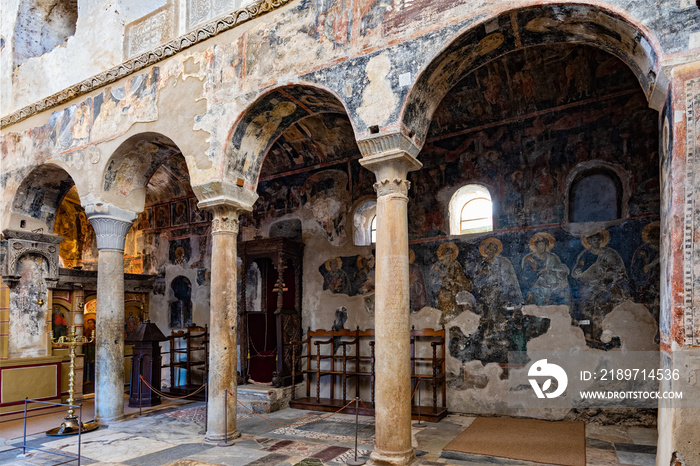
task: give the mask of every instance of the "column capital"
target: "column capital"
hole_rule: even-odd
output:
[[[217,199],[215,200],[200,201],[197,206],[201,209],[206,210],[213,214],[212,225],[212,234],[222,234],[227,233],[237,235],[239,230],[239,214],[248,212],[252,209],[243,207],[238,203],[231,199]]]
[[[113,250],[124,251],[125,239],[128,232],[137,216],[135,212],[123,209],[110,204],[99,202],[93,202],[84,205],[86,216],[95,230],[97,246],[98,250]]]
[[[375,173],[377,181],[374,186],[378,196],[393,195],[398,195],[407,199],[410,184],[406,179],[408,172],[420,169],[423,165],[415,158],[419,150],[407,137],[400,133],[383,135],[363,140],[358,142],[364,157],[358,161],[362,166]]]

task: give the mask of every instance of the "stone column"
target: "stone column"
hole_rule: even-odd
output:
[[[375,448],[370,457],[372,465],[410,465],[417,461],[411,442],[411,374],[408,241],[407,208],[409,183],[406,179],[408,172],[419,169],[422,165],[415,157],[418,149],[399,133],[359,142],[363,157],[360,161],[361,165],[375,173],[377,182],[374,186],[377,193],[377,219],[375,297],[376,381],[375,390]]]
[[[209,341],[208,411],[205,442],[228,442],[240,436],[236,426],[237,403],[234,397],[226,395],[226,390],[237,396],[237,238],[239,229],[238,218],[243,209],[234,201],[217,199],[199,202],[199,207],[211,211],[214,217],[212,223],[212,242]],[[228,404],[225,417],[224,403]]]
[[[96,203],[85,205],[85,212],[95,231],[98,251],[97,299],[95,349],[95,419],[103,423],[123,418],[124,388],[125,377],[124,372],[124,264],[123,255],[126,235],[136,217],[134,212],[124,210],[108,204]]]

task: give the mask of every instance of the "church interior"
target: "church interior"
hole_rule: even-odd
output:
[[[289,423],[340,411],[346,421],[374,427],[362,451],[370,465],[481,464],[477,456],[451,456],[441,449],[468,426],[458,419],[509,419],[585,426],[583,464],[700,466],[700,200],[695,179],[700,169],[700,5],[688,0],[487,2],[416,0],[97,0],[2,0],[0,129],[0,423],[45,410],[41,403],[91,403],[97,425],[118,429],[141,408],[172,407],[169,400],[195,401],[200,428],[186,442],[243,444],[265,431],[251,420],[258,414]],[[636,404],[554,401],[567,385],[556,377],[556,396],[532,380],[529,365],[559,357],[583,361],[568,373],[569,396],[599,360],[621,361],[630,354],[652,362],[656,389],[682,393],[682,399],[655,399]],[[645,437],[645,443],[605,459],[596,428]],[[292,464],[287,456],[171,463],[154,453],[122,464]],[[501,447],[481,460],[497,464],[541,464],[497,460],[510,441],[504,427],[495,428]],[[297,464],[345,464],[348,447]],[[325,428],[309,431],[336,449],[341,441]],[[428,420],[429,434],[418,434],[414,420]],[[628,387],[615,377],[606,390]],[[422,448],[440,444],[435,456]]]

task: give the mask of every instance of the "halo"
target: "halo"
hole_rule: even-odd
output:
[[[409,249],[409,264],[410,264],[414,263],[415,259],[415,252],[411,249]]]
[[[490,237],[483,240],[479,245],[479,251],[482,256],[486,257],[485,249],[489,244],[493,243],[497,245],[497,251],[496,256],[502,252],[503,246],[501,241],[497,238],[493,237]]]
[[[339,258],[341,257],[336,257],[329,259],[325,262],[325,266],[326,270],[330,272],[331,271],[331,267],[330,266],[332,261],[335,261],[338,265],[338,269],[341,269],[342,267],[342,260]]]
[[[606,229],[599,230],[594,230],[587,233],[581,236],[581,242],[583,246],[587,249],[591,248],[588,238],[596,234],[601,234],[603,237],[600,247],[604,247],[608,244],[610,240],[610,236]]]
[[[529,242],[529,247],[531,251],[536,252],[535,245],[536,242],[541,239],[545,239],[548,243],[546,250],[550,252],[553,248],[556,241],[554,237],[550,233],[544,232],[539,232],[534,234],[531,238]]]
[[[446,249],[450,249],[451,253],[451,257],[453,261],[454,260],[456,259],[458,255],[458,248],[454,243],[448,242],[449,243],[444,243],[438,247],[437,251],[437,255],[438,259],[442,258],[446,251]]]
[[[658,244],[659,238],[650,236],[653,229],[660,229],[660,221],[655,221],[648,224],[643,228],[642,233],[642,238],[645,243],[652,244]]]

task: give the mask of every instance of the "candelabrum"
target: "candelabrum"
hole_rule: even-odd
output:
[[[81,423],[75,414],[74,405],[75,366],[76,352],[76,347],[88,343],[94,343],[94,335],[89,338],[82,335],[76,335],[75,330],[75,326],[70,326],[69,334],[55,339],[52,330],[50,332],[51,341],[55,344],[65,344],[69,346],[70,353],[69,380],[69,396],[67,402],[69,406],[68,413],[60,427],[47,431],[47,435],[69,435],[78,434],[79,431],[86,432],[94,430],[99,426],[95,423]]]

